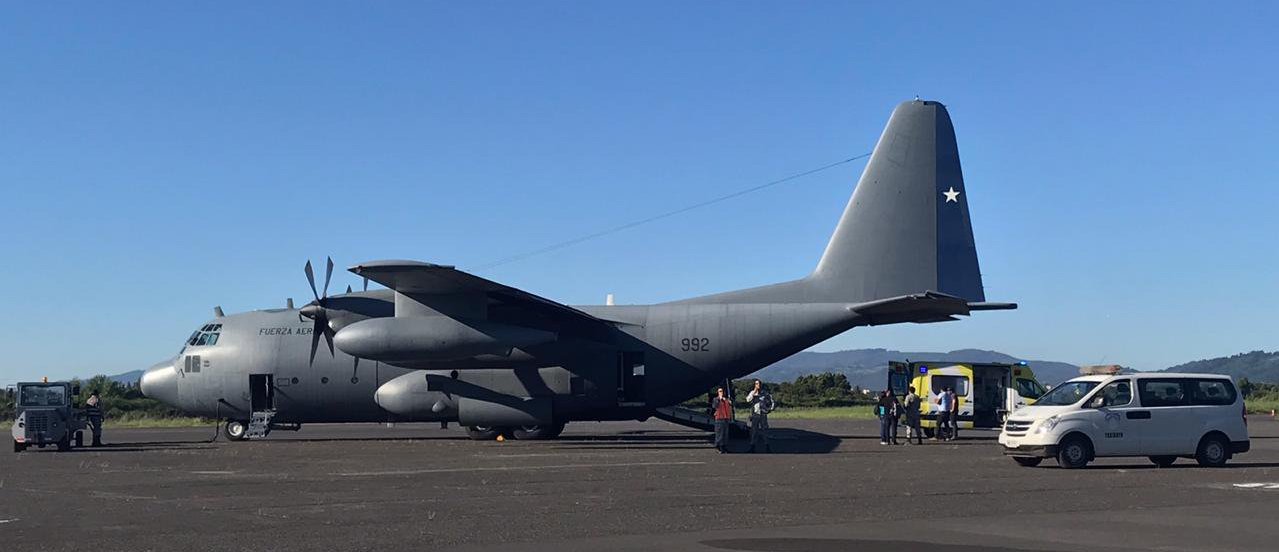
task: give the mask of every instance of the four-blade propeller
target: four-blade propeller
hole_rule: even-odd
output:
[[[335,353],[333,339],[334,332],[329,324],[326,308],[327,292],[330,282],[334,264],[331,258],[327,258],[325,278],[322,294],[317,292],[312,264],[307,260],[304,270],[315,300],[301,309],[300,315],[312,319],[314,323],[310,353],[310,364],[313,365],[321,334],[325,339],[332,357]]]

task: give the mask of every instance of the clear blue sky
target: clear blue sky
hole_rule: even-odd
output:
[[[947,103],[955,120],[988,298],[1021,302],[1016,312],[982,313],[959,323],[858,329],[819,345],[818,350],[870,347],[928,350],[985,347],[1029,358],[1121,363],[1144,369],[1261,348],[1279,349],[1279,216],[1278,9],[1271,3],[1100,3],[1092,5],[684,2],[414,3],[139,3],[8,4],[0,21],[0,381],[128,371],[168,357],[217,304],[232,313],[309,298],[301,265],[331,254],[340,267],[378,258],[410,258],[470,267],[870,151],[894,104],[917,95]],[[813,268],[861,170],[860,163],[480,274],[568,303],[654,302],[796,278]],[[343,271],[333,288],[356,281]]]

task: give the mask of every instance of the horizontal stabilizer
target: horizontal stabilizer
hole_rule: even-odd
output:
[[[852,307],[852,310],[865,320],[865,325],[875,325],[906,322],[926,323],[957,320],[956,316],[965,316],[976,310],[994,310],[1015,309],[1017,305],[1013,303],[1001,303],[969,302],[962,298],[938,292],[930,291],[924,293],[907,295],[873,301]]]

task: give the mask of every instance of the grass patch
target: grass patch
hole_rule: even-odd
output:
[[[1264,414],[1269,415],[1272,410],[1279,410],[1279,398],[1265,398],[1267,399],[1246,400],[1246,408],[1249,413]]]
[[[869,420],[876,419],[873,412],[873,406],[867,405],[839,407],[803,407],[781,408],[776,409],[768,415],[770,420],[802,420],[806,419],[821,420]],[[749,410],[737,410],[738,420],[749,420]]]

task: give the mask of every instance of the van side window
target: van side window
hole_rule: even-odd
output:
[[[1100,391],[1100,395],[1103,399],[1103,407],[1111,407],[1126,406],[1130,404],[1132,399],[1131,383],[1127,380],[1111,382]]]
[[[1197,379],[1187,381],[1191,396],[1190,403],[1196,405],[1214,405],[1221,406],[1234,404],[1237,397],[1234,387],[1228,380],[1210,379]]]
[[[1183,406],[1189,404],[1188,398],[1183,385],[1191,382],[1191,380],[1181,379],[1139,379],[1139,390],[1142,406],[1146,407]]]
[[[963,376],[932,375],[930,385],[931,390],[934,395],[940,394],[941,390],[952,386],[957,396],[964,397],[968,396],[968,379]]]

